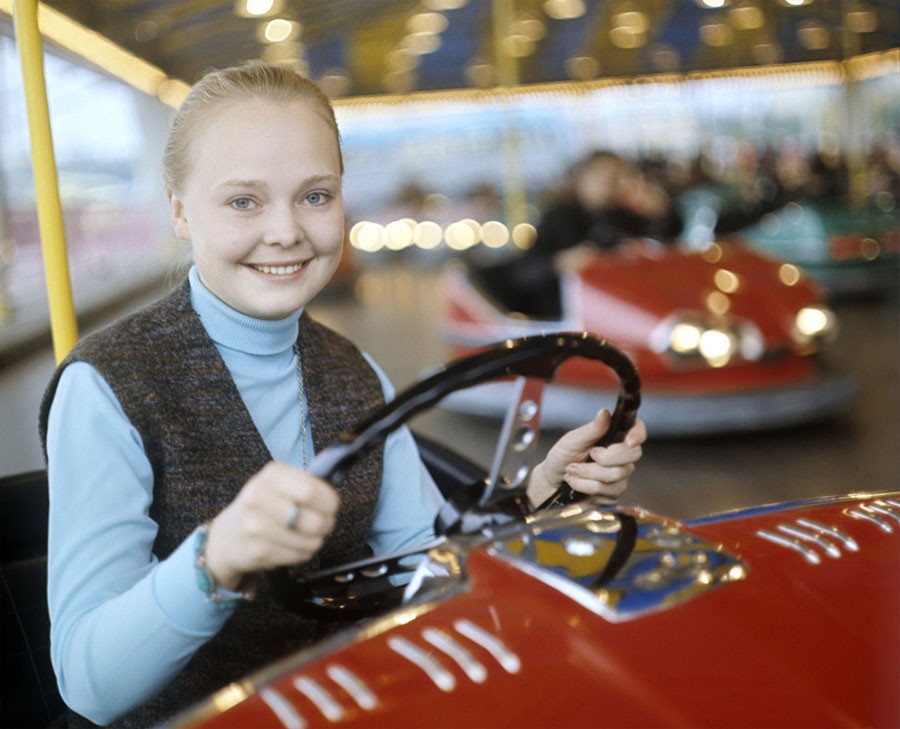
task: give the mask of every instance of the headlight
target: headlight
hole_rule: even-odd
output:
[[[793,333],[795,341],[801,348],[809,350],[818,348],[819,343],[832,339],[836,333],[836,318],[834,314],[829,308],[822,306],[811,306],[800,309],[795,316]]]
[[[667,352],[676,359],[688,361],[695,359],[713,367],[723,367],[738,355],[747,360],[757,360],[763,355],[764,347],[761,335],[753,323],[717,320],[712,321],[702,315],[693,316],[685,314],[672,316],[660,323],[651,336],[650,345],[653,350],[659,353]]]

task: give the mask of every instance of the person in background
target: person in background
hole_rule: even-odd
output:
[[[288,612],[271,594],[264,575],[274,568],[300,564],[313,569],[395,551],[430,540],[442,498],[422,464],[412,434],[404,427],[360,459],[336,488],[306,471],[315,453],[349,430],[362,414],[392,398],[392,387],[379,367],[349,341],[313,320],[304,308],[327,284],[338,264],[344,232],[341,147],[333,109],[318,87],[285,67],[252,63],[211,73],[196,84],[172,122],[164,160],[170,218],[176,235],[191,244],[194,263],[186,279],[160,301],[79,342],[53,375],[41,406],[40,425],[50,484],[49,588],[52,659],[62,696],[72,710],[69,725],[111,724],[124,727],[153,726],[259,667],[315,641],[329,627]],[[596,447],[611,420],[604,410],[590,422],[562,436],[532,473],[527,493],[534,504],[542,503],[564,480],[576,490],[615,499],[625,490],[647,434],[639,420],[621,444]]]
[[[504,275],[506,303],[510,308],[538,318],[558,318],[561,314],[559,274],[567,270],[576,270],[587,264],[599,250],[612,250],[633,239],[652,239],[663,244],[671,242],[681,230],[682,221],[663,187],[647,178],[637,165],[610,151],[594,151],[570,169],[565,189],[557,202],[547,207],[538,224],[534,244],[527,252],[504,267],[505,272],[491,271],[490,276]]]

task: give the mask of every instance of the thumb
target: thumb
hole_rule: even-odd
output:
[[[572,430],[561,438],[560,445],[566,450],[570,460],[581,460],[586,458],[591,448],[595,446],[600,438],[608,431],[611,421],[611,414],[607,408],[602,408],[592,420]]]

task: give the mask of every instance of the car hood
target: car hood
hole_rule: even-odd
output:
[[[691,252],[638,242],[626,250],[603,253],[576,276],[569,276],[564,283],[565,308],[570,319],[579,320],[591,331],[602,331],[605,337],[621,343],[646,342],[655,324],[667,317],[680,314],[699,314],[752,321],[765,339],[769,348],[792,347],[791,334],[797,312],[803,307],[823,303],[824,297],[821,287],[794,267],[786,272],[783,267],[793,265],[737,244],[712,244],[705,252]],[[616,328],[617,322],[627,322],[619,332]]]
[[[179,726],[524,726],[895,726],[900,719],[896,688],[900,679],[900,580],[897,567],[900,538],[900,501],[896,494],[825,500],[738,513],[682,525],[640,511],[577,505],[466,551],[458,577],[436,577],[411,604],[286,661],[239,686],[231,686],[175,724]],[[457,547],[431,558],[446,567],[462,554]]]

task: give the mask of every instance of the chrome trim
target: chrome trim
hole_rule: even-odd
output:
[[[877,501],[872,503],[864,505],[863,508],[870,510],[882,515],[892,518],[900,524],[900,514],[895,512],[884,502]]]
[[[422,630],[422,637],[429,643],[446,654],[457,663],[470,679],[475,683],[483,683],[487,677],[487,670],[466,648],[443,631],[436,628],[429,627]]]
[[[845,513],[854,518],[867,521],[876,525],[885,533],[891,533],[894,531],[892,525],[886,520],[870,512],[865,505],[846,510]]]
[[[797,523],[807,528],[813,529],[830,535],[841,541],[845,548],[849,551],[855,552],[859,551],[858,543],[849,535],[834,526],[826,525],[804,517],[797,520]]]
[[[781,524],[776,527],[779,531],[801,540],[812,543],[822,548],[828,556],[835,559],[840,558],[842,554],[839,548],[832,543],[825,539],[819,534],[812,534],[801,529],[788,524]]]
[[[454,629],[459,633],[483,648],[494,657],[502,668],[511,674],[517,674],[521,668],[521,659],[512,651],[497,637],[467,619],[459,619],[454,624]]]
[[[263,688],[258,692],[261,699],[272,711],[286,729],[305,729],[306,722],[294,706],[290,703],[286,697],[276,690],[271,688]]]
[[[683,525],[687,527],[704,525],[710,523],[718,523],[742,518],[759,516],[780,511],[788,511],[800,508],[854,502],[847,507],[852,508],[862,499],[885,499],[889,501],[898,498],[893,492],[869,492],[861,493],[855,492],[850,494],[825,496],[739,508],[684,520]]]
[[[771,531],[763,529],[756,532],[756,535],[774,544],[792,549],[800,553],[808,563],[816,565],[820,563],[821,559],[818,553],[814,550],[802,544],[796,539],[791,539]]]
[[[339,702],[323,687],[317,682],[312,679],[305,676],[298,676],[293,679],[293,684],[296,690],[306,696],[319,710],[329,721],[338,721],[343,718],[345,711]]]
[[[373,710],[378,704],[377,697],[360,678],[350,671],[339,664],[332,664],[327,667],[326,672],[330,679],[340,686],[363,710]]]
[[[446,670],[441,663],[427,652],[406,639],[396,636],[388,639],[388,645],[391,649],[417,666],[427,675],[438,688],[445,692],[452,692],[456,686],[456,681],[452,673]]]

